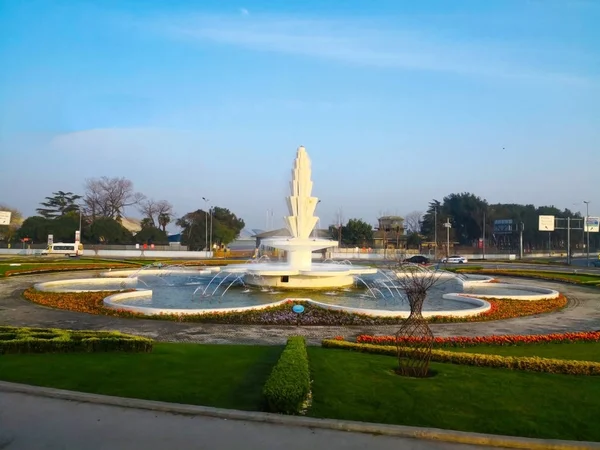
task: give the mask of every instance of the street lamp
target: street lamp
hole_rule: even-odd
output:
[[[584,228],[586,231],[587,236],[586,237],[586,245],[587,261],[586,266],[590,266],[590,232],[588,223],[589,215],[589,207],[590,201],[583,201],[586,205],[586,216],[584,222]]]
[[[438,255],[437,246],[437,206],[435,206],[434,209],[434,260],[437,260],[437,253]]]
[[[210,249],[208,246],[209,244],[208,235],[208,216],[206,210],[205,213],[205,248],[208,252]],[[210,200],[204,197],[201,198],[205,201],[205,204],[208,204]],[[211,223],[212,221],[212,216],[211,218]]]

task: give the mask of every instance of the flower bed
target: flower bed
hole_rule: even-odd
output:
[[[53,353],[76,352],[110,352],[114,351],[135,352],[152,352],[153,340],[117,332],[89,331],[81,331],[46,328],[31,328],[0,326],[0,354],[17,353]]]
[[[508,346],[549,343],[600,342],[600,331],[592,332],[557,333],[542,335],[498,335],[474,337],[435,337],[433,346],[437,348],[450,347],[459,347],[463,348],[481,345],[492,346]],[[419,338],[401,338],[397,340],[395,336],[385,336],[359,335],[356,339],[356,343],[378,345],[395,345],[396,342],[405,343],[418,342]]]
[[[288,414],[297,414],[301,412],[308,397],[310,390],[310,381],[309,364],[305,339],[301,335],[288,338],[286,346],[267,380],[263,389],[263,394],[265,398],[268,411],[272,412]]]
[[[431,361],[445,363],[495,368],[500,368],[533,372],[540,372],[573,375],[600,375],[600,362],[562,360],[534,357],[507,357],[503,356],[438,350],[432,350]],[[396,346],[375,345],[354,343],[334,339],[322,341],[322,347],[327,348],[342,349],[368,353],[385,355],[397,357],[398,353]],[[401,356],[409,356],[414,350],[407,348],[401,348]]]
[[[53,264],[41,265],[40,267],[21,269],[14,269],[5,271],[4,276],[6,277],[18,275],[24,275],[40,273],[72,271],[109,269],[112,268],[131,268],[130,264],[117,263],[113,264],[67,264],[63,265],[59,264]]]
[[[24,296],[31,301],[50,307],[94,314],[124,317],[178,321],[183,322],[271,325],[297,325],[314,326],[319,325],[342,326],[390,325],[402,323],[404,319],[389,317],[375,317],[342,311],[325,309],[310,303],[291,300],[283,304],[259,310],[251,310],[235,312],[216,312],[208,314],[192,314],[188,315],[170,314],[161,314],[149,316],[134,312],[124,310],[105,308],[102,299],[117,292],[95,292],[73,293],[42,292],[31,288],[24,291]],[[567,299],[563,296],[553,299],[531,301],[496,299],[486,299],[491,305],[491,309],[478,315],[467,317],[454,317],[432,316],[429,321],[435,323],[458,322],[470,322],[506,319],[529,315],[545,313],[558,310],[567,305]],[[292,311],[292,304],[302,304],[306,310],[299,315]]]

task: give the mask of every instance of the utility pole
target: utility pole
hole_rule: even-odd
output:
[[[434,259],[437,259],[437,246],[438,242],[437,235],[437,206],[435,206],[434,209]]]
[[[571,230],[570,217],[567,217],[567,265],[571,265]]]
[[[523,243],[523,242],[524,223],[520,222],[519,230],[520,232],[520,259],[522,260],[524,256]]]
[[[486,223],[486,215],[484,211],[483,216],[483,238],[482,245],[483,255],[483,260],[485,260],[486,239],[485,229]]]
[[[590,265],[590,233],[588,221],[589,219],[589,207],[590,201],[583,201],[586,205],[586,215],[584,223],[584,229],[586,232],[587,236],[586,243],[586,247],[587,261],[586,266]]]
[[[213,238],[213,210],[212,205],[209,210],[210,212],[210,246],[209,251],[213,252],[213,242],[212,244]]]
[[[208,238],[208,214],[205,209],[205,249],[206,251],[210,250],[208,248],[209,243]],[[203,197],[201,198],[205,201],[205,205],[208,205],[209,199]]]
[[[569,266],[572,262],[571,251],[571,230],[583,230],[584,228],[582,224],[579,228],[577,224],[583,219],[574,217],[574,218],[569,217],[565,218],[555,218],[555,230],[567,230],[567,263]],[[563,224],[566,219],[566,226]]]

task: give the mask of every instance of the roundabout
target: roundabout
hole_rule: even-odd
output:
[[[115,330],[152,338],[160,341],[179,342],[222,343],[283,344],[289,335],[304,335],[310,344],[317,344],[324,338],[340,335],[350,337],[365,334],[392,335],[397,325],[327,325],[304,326],[210,323],[197,323],[112,316],[94,315],[45,307],[33,303],[23,298],[22,293],[37,283],[97,277],[99,271],[35,275],[29,275],[7,278],[0,283],[0,321],[6,325],[102,330]],[[592,331],[600,329],[600,304],[598,290],[594,288],[547,281],[536,280],[526,282],[533,286],[559,292],[568,298],[567,305],[559,311],[501,320],[448,323],[431,323],[430,327],[436,336],[476,336],[561,333],[567,332]],[[497,277],[501,281],[511,284],[523,284],[523,280],[509,277]]]

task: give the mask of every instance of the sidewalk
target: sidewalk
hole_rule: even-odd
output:
[[[271,424],[193,416],[178,415],[169,413],[79,402],[34,396],[20,393],[0,392],[0,449],[7,450],[121,450],[205,449],[210,450],[267,450],[274,449],[297,450],[400,450],[470,450],[488,448],[422,440]]]

